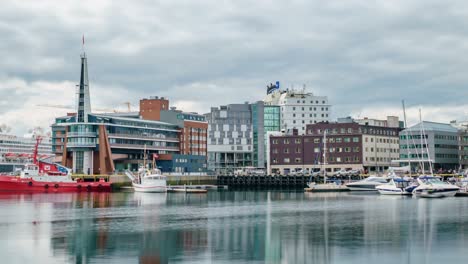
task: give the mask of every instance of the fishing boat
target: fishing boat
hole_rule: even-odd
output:
[[[153,154],[153,165],[152,169],[148,169],[146,165],[146,149],[145,151],[144,158],[144,162],[143,166],[139,168],[137,175],[134,175],[131,171],[126,171],[125,174],[131,179],[133,188],[135,192],[167,192],[167,180],[166,176],[162,175],[160,170],[156,166],[155,158],[159,158],[157,154]]]
[[[36,136],[36,142],[33,154],[33,162],[25,165],[23,169],[20,171],[19,176],[15,175],[0,175],[0,191],[40,192],[75,192],[86,191],[90,192],[95,191],[111,191],[111,183],[101,178],[98,182],[84,182],[80,180],[73,180],[71,176],[71,171],[70,169],[58,164],[49,162],[45,162],[37,159],[38,155],[38,147],[42,139],[40,136]]]

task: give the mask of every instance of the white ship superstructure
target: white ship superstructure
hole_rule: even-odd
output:
[[[0,172],[9,172],[13,171],[17,168],[23,168],[24,165],[32,162],[34,146],[36,142],[33,136],[29,136],[27,135],[23,137],[12,135],[0,134]],[[54,155],[52,151],[51,140],[50,138],[44,138],[41,144],[38,149],[38,153],[39,159],[52,161]]]

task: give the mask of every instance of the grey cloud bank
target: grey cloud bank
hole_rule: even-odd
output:
[[[412,122],[417,120],[417,108],[421,105],[427,119],[447,122],[452,119],[467,119],[468,77],[465,73],[468,63],[465,55],[468,51],[468,4],[463,1],[203,1],[140,1],[136,3],[121,1],[3,1],[0,11],[0,54],[3,58],[0,62],[0,123],[9,123],[18,134],[31,127],[50,123],[55,115],[65,114],[66,110],[50,109],[36,109],[33,104],[73,104],[75,84],[79,76],[79,55],[81,51],[81,35],[85,34],[85,48],[88,55],[93,106],[102,108],[113,107],[129,100],[135,104],[140,97],[152,95],[167,96],[178,106],[202,112],[209,111],[209,107],[230,103],[259,100],[263,98],[266,83],[280,80],[283,85],[307,86],[309,91],[330,97],[335,117],[350,115],[381,117],[388,115],[401,115],[401,100],[405,98],[410,106],[409,115]]]

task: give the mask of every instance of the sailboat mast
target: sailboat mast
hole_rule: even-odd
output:
[[[146,162],[147,158],[146,153],[147,155],[146,150],[146,143],[144,146],[144,150],[143,165],[144,169],[146,169]]]
[[[422,122],[421,113],[421,109],[419,109],[420,128],[420,133],[421,141],[420,139],[421,148],[421,152],[422,168],[422,173],[425,174],[425,170],[424,157],[423,138],[423,133],[422,126],[423,126]]]
[[[328,130],[324,129],[323,146],[323,165],[326,165],[327,164],[326,160],[327,161],[326,157],[327,145],[326,135],[327,131]],[[326,183],[326,169],[324,166],[324,183]]]
[[[402,100],[403,113],[404,119],[405,139],[406,137],[407,147],[406,146],[407,152],[408,161],[409,171],[410,169],[409,174],[410,174],[409,176],[411,177],[411,171],[412,173],[411,166],[411,161],[410,148],[408,134],[407,127],[406,110],[405,106],[405,102],[406,101]]]

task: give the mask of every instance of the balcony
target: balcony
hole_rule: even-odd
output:
[[[67,148],[92,148],[96,147],[96,143],[82,143],[72,142],[68,142],[66,145]]]
[[[97,135],[97,133],[95,132],[69,132],[67,135],[67,137],[96,137]]]
[[[179,140],[178,138],[166,137],[162,137],[149,135],[139,134],[129,134],[113,133],[109,133],[109,138],[116,138],[135,139],[140,139],[158,141],[175,142],[179,142]]]
[[[131,144],[122,144],[112,143],[110,144],[111,148],[115,148],[132,149],[136,149],[143,150],[145,149],[145,145]],[[179,149],[178,147],[174,147],[160,146],[146,145],[146,149],[149,150],[162,150],[175,151],[179,151]]]

